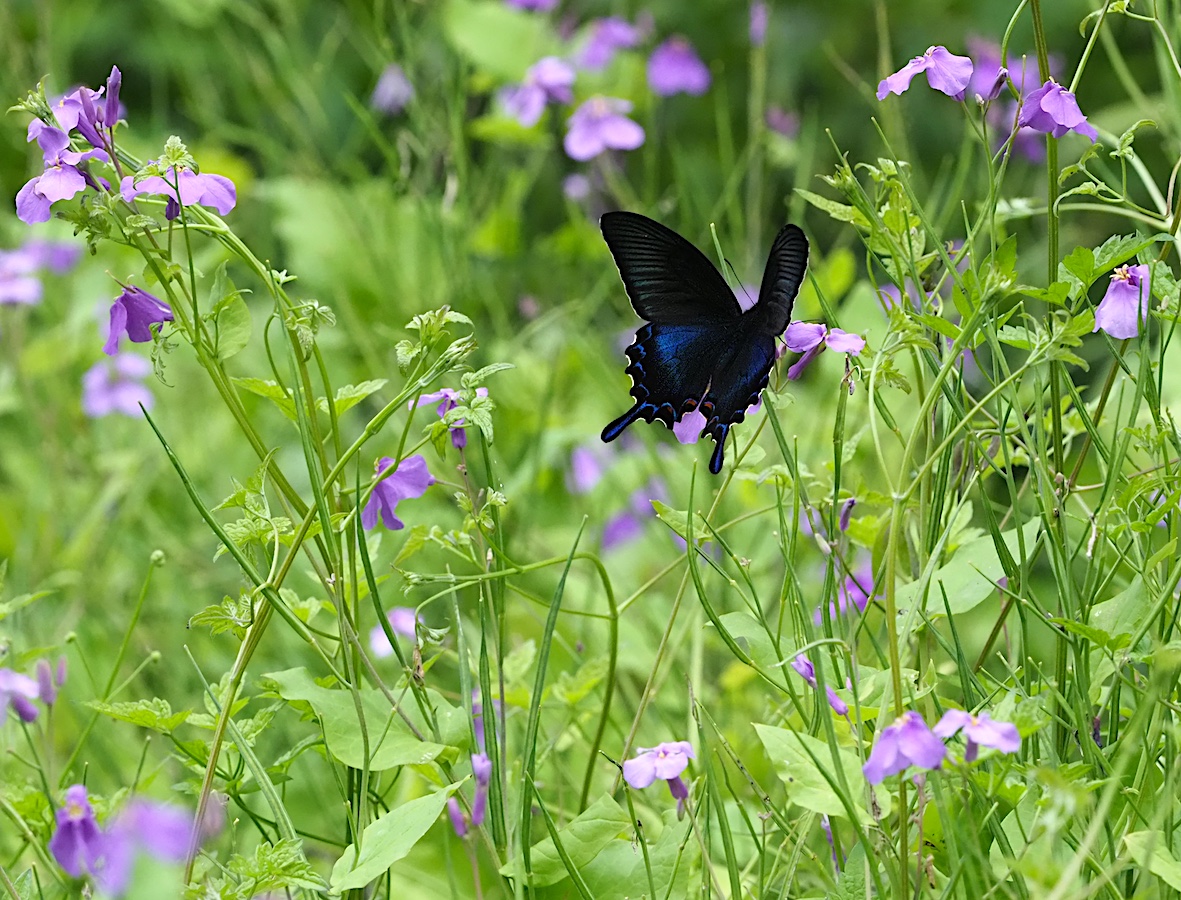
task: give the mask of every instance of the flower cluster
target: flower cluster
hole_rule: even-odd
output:
[[[136,418],[141,416],[141,409],[150,410],[154,401],[151,392],[142,382],[152,371],[152,364],[142,357],[129,353],[118,353],[110,359],[102,359],[83,374],[81,405],[84,413],[91,418],[98,418],[117,413]]]
[[[1020,748],[1020,737],[1015,724],[993,721],[987,711],[974,716],[962,710],[951,709],[947,711],[933,729],[929,728],[919,713],[910,710],[879,732],[869,757],[863,767],[863,774],[871,784],[879,784],[887,777],[901,773],[910,766],[931,770],[940,768],[948,750],[941,741],[962,731],[966,741],[964,761],[970,763],[976,760],[979,746],[989,747],[1003,753],[1016,753]]]
[[[944,46],[933,46],[881,81],[877,90],[877,98],[882,101],[890,94],[901,94],[908,89],[913,78],[920,73],[925,73],[929,86],[961,102],[970,94],[980,103],[989,103],[999,97],[1011,77],[999,57],[999,52],[994,56],[991,52],[975,66],[969,57],[952,54]],[[1074,94],[1063,87],[1052,77],[1040,87],[1022,98],[1017,126],[1060,138],[1072,130],[1095,142],[1098,133],[1081,112]],[[1021,75],[1023,91],[1024,66]]]
[[[437,413],[443,419],[447,414],[458,405],[457,400],[460,394],[449,388],[443,388],[438,391],[427,393],[420,396],[417,401],[411,401],[410,410],[416,408],[438,402]],[[465,448],[467,444],[466,430],[462,427],[465,420],[461,419],[454,423],[450,430],[450,437],[454,447],[461,450]],[[481,387],[476,389],[476,397],[488,397],[488,389]]]
[[[50,708],[56,700],[58,691],[65,682],[67,671],[66,657],[62,656],[59,660],[55,669],[44,659],[37,662],[35,679],[8,668],[0,668],[0,725],[4,724],[10,709],[23,723],[31,723],[39,717],[40,711],[33,701],[38,701]]]
[[[192,828],[192,816],[176,807],[136,798],[119,812],[105,829],[99,827],[86,787],[77,783],[66,790],[64,804],[56,810],[56,827],[48,845],[50,853],[67,874],[77,879],[92,874],[104,893],[118,897],[128,889],[136,857],[142,852],[166,862],[180,862],[188,852]]]
[[[40,302],[43,295],[43,284],[38,276],[41,270],[47,269],[55,274],[64,274],[74,267],[81,254],[81,248],[73,244],[54,242],[34,238],[14,250],[0,250],[0,305],[9,304],[33,305]]]

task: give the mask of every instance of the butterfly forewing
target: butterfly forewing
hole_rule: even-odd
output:
[[[642,215],[623,211],[605,213],[600,220],[601,230],[615,260],[633,307],[640,316],[651,322],[666,324],[707,324],[740,316],[741,308],[720,272],[698,249],[675,232]]]
[[[751,312],[756,313],[760,318],[761,332],[775,337],[784,333],[790,320],[790,315],[795,298],[802,284],[807,264],[808,242],[801,229],[794,225],[784,225],[777,235],[771,249],[761,284],[758,303]]]

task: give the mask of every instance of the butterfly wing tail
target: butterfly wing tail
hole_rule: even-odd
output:
[[[610,442],[617,438],[627,427],[641,417],[642,408],[643,404],[637,403],[626,413],[610,423],[605,427],[601,434],[601,438],[603,442]]]
[[[710,432],[714,440],[716,445],[710,460],[709,469],[712,474],[717,475],[721,471],[724,460],[724,452],[725,444],[730,425],[720,425]]]

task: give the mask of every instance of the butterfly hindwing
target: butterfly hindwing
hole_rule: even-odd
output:
[[[610,442],[632,422],[640,418],[650,422],[658,418],[670,427],[681,419],[684,413],[695,407],[709,386],[711,367],[702,365],[702,361],[715,359],[720,353],[718,330],[708,326],[696,325],[649,323],[637,332],[635,340],[626,350],[629,361],[626,371],[633,379],[631,394],[636,402],[632,409],[604,429],[601,439]]]
[[[781,335],[786,330],[795,298],[803,281],[806,268],[808,252],[808,242],[801,229],[789,223],[781,229],[774,240],[761,284],[758,303],[749,313],[759,316],[762,333],[774,336]]]
[[[623,211],[605,213],[600,220],[600,228],[615,260],[633,307],[641,317],[651,322],[665,324],[705,324],[733,319],[741,316],[741,308],[728,285],[715,266],[694,246],[672,230],[644,216]]]
[[[723,460],[725,441],[731,425],[743,421],[746,410],[758,400],[760,393],[768,384],[770,370],[775,360],[775,341],[772,336],[746,332],[718,364],[710,379],[710,389],[703,398],[701,409],[707,420],[702,432],[712,437],[716,446],[710,462],[710,471],[714,474],[720,472]]]

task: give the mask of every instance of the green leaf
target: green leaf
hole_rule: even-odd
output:
[[[253,620],[253,607],[249,592],[243,591],[237,598],[226,596],[220,604],[208,606],[191,617],[189,621],[189,627],[200,626],[209,627],[213,635],[231,632],[240,640],[244,639],[247,629]]]
[[[447,39],[457,51],[482,71],[504,81],[521,82],[529,63],[556,50],[556,39],[550,34],[545,17],[518,10],[495,0],[472,2],[468,0],[450,0],[445,7],[443,23]]]
[[[784,786],[786,795],[792,803],[816,813],[847,818],[849,812],[832,785],[839,783],[834,773],[830,747],[827,743],[807,734],[757,723],[754,727]],[[865,782],[859,761],[854,753],[838,748],[838,760],[850,789],[857,793],[849,799],[860,821],[871,825],[873,818],[863,804]],[[883,819],[889,814],[890,795],[886,790],[875,793]],[[813,756],[826,770],[819,768]]]
[[[52,595],[54,591],[42,591],[38,592],[22,594],[15,597],[8,601],[0,602],[0,621],[23,608],[39,600]]]
[[[563,849],[578,869],[595,859],[602,849],[629,827],[629,817],[610,796],[604,795],[576,818],[558,832]],[[554,884],[569,876],[552,838],[548,838],[530,848],[531,884],[535,887],[543,887]],[[525,878],[523,857],[519,855],[500,869],[500,875],[517,880]]]
[[[345,690],[326,688],[316,684],[305,668],[295,668],[265,675],[270,687],[286,700],[307,702],[320,720],[328,750],[338,761],[355,768],[364,768],[366,764],[364,739],[353,700]],[[360,691],[369,746],[368,768],[372,771],[380,771],[403,765],[422,765],[442,756],[453,758],[457,755],[454,748],[420,740],[413,735],[399,716],[393,711],[388,700],[378,690],[366,689]]]
[[[167,701],[159,698],[131,702],[107,703],[100,701],[91,701],[87,703],[90,708],[113,719],[129,723],[165,734],[169,734],[188,719],[191,713],[187,710],[173,713]]]
[[[1096,269],[1095,257],[1093,252],[1088,248],[1080,246],[1075,248],[1059,265],[1058,280],[1067,282],[1070,286],[1070,295],[1079,296],[1089,288],[1099,273]]]
[[[276,383],[277,382],[251,377],[236,377],[231,380],[238,387],[257,395],[271,400],[290,421],[298,421],[291,395]]]
[[[1128,261],[1142,250],[1159,241],[1168,241],[1172,238],[1166,234],[1157,234],[1150,236],[1137,233],[1126,235],[1113,235],[1094,251],[1094,263],[1097,277],[1111,269]]]
[[[336,893],[363,888],[383,875],[396,862],[406,856],[438,819],[448,799],[463,782],[456,782],[426,796],[412,800],[384,814],[365,828],[362,837],[362,850],[358,857],[355,843],[348,846],[333,867],[330,884],[332,892]]]
[[[669,809],[664,815],[658,839],[648,847],[648,856],[659,897],[681,898],[690,896],[689,883],[691,873],[699,872],[700,844],[688,839],[691,825],[689,816],[677,821],[675,810]],[[636,900],[639,896],[647,897],[647,875],[643,856],[632,840],[616,839],[604,846],[593,860],[577,868],[594,900]],[[572,895],[569,882],[559,882],[557,886],[537,891],[538,900],[566,900]]]
[[[249,887],[248,893],[240,896],[257,896],[296,887],[321,891],[327,886],[304,857],[301,845],[298,841],[284,839],[275,844],[264,842],[256,847],[252,857],[238,856],[230,860],[227,869]]]
[[[812,206],[826,213],[834,220],[853,224],[868,228],[869,224],[862,213],[850,205],[842,204],[801,188],[796,188],[796,193]]]
[[[357,385],[345,385],[337,390],[334,400],[335,413],[338,417],[364,399],[382,389],[388,382],[387,378],[365,381]],[[327,403],[325,398],[321,397],[317,399],[317,407],[324,412],[328,411]]]
[[[998,591],[997,583],[1004,573],[993,539],[989,536],[964,544],[956,550],[950,561],[935,571],[930,579],[925,608],[929,617],[945,616],[948,607],[953,616],[972,609]],[[899,609],[911,609],[919,602],[924,584],[921,579],[898,588],[896,603]],[[1024,542],[1027,549],[1031,547],[1040,523],[1034,519],[1023,526]],[[1002,538],[1012,556],[1018,557],[1018,540],[1016,530],[1003,533]],[[943,593],[947,596],[948,606],[944,608]]]
[[[1116,649],[1125,646],[1133,633],[1139,630],[1141,624],[1152,608],[1153,601],[1141,575],[1136,575],[1124,591],[1110,599],[1094,605],[1091,609],[1089,621],[1090,625],[1109,634],[1109,648]]]
[[[1175,890],[1181,890],[1181,865],[1170,853],[1166,845],[1164,836],[1160,832],[1140,831],[1127,834],[1123,837],[1124,846],[1142,869],[1147,869]]]
[[[215,279],[214,294],[220,290],[229,292],[214,302],[212,315],[214,337],[217,359],[223,361],[233,357],[247,346],[250,340],[253,324],[249,308],[231,282],[224,278],[224,262],[219,268]],[[218,278],[224,279],[225,283],[218,287]]]

